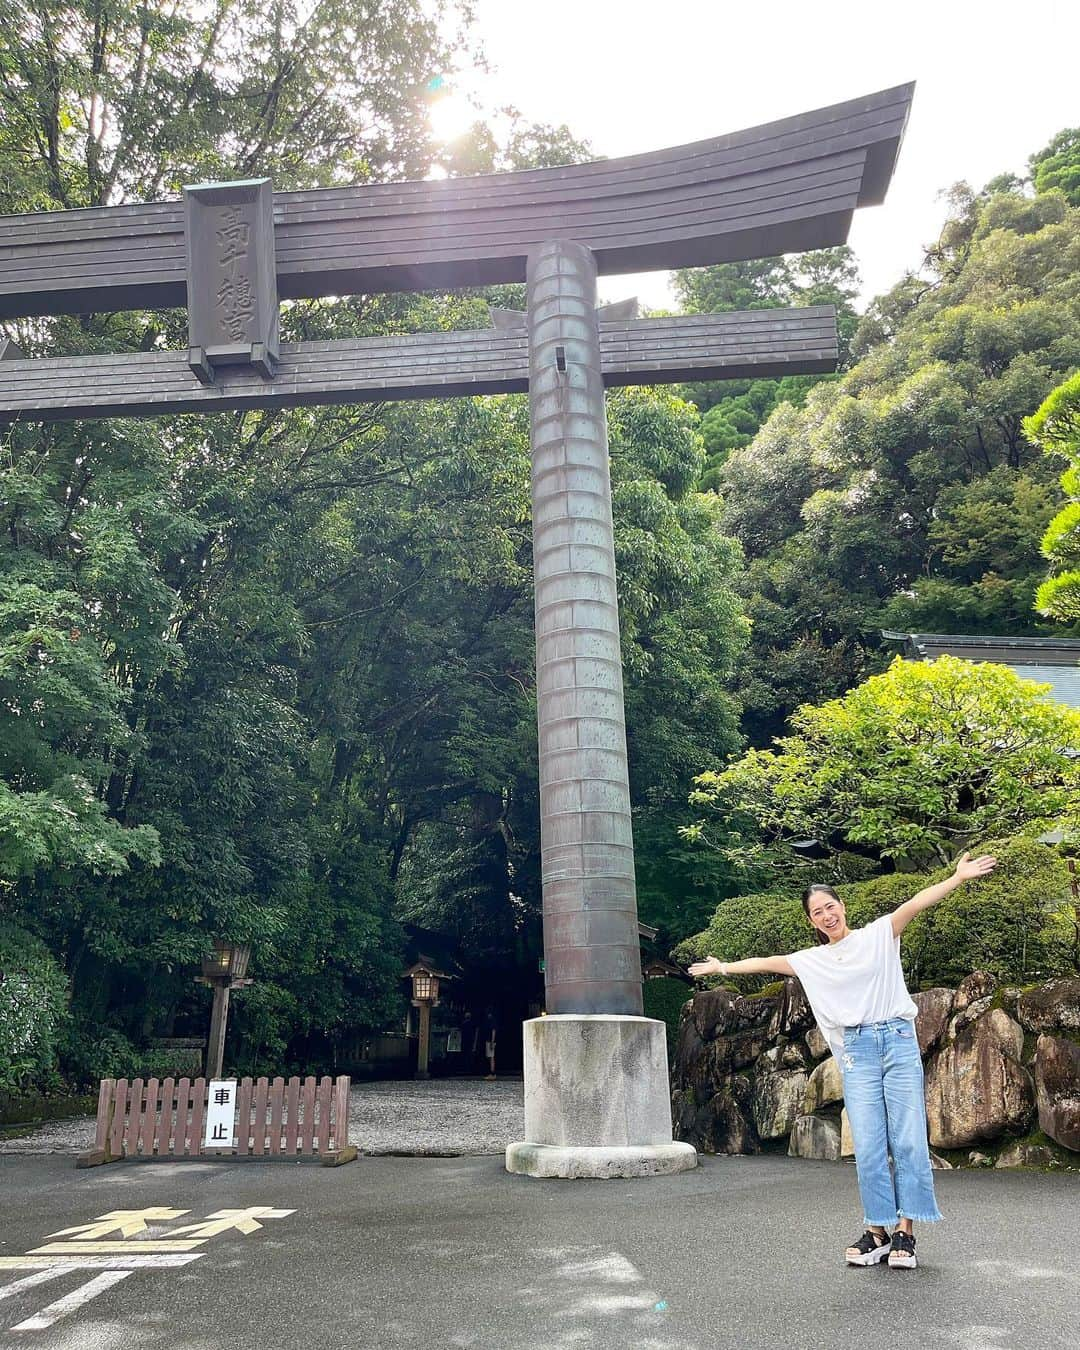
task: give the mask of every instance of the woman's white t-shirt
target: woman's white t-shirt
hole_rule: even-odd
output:
[[[898,1018],[915,1019],[918,1010],[906,987],[900,960],[900,939],[893,934],[890,915],[885,915],[837,942],[792,953],[787,958],[804,989],[819,1027],[837,1058],[842,1053],[844,1027]]]

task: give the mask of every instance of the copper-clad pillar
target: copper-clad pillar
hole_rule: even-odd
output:
[[[571,242],[553,241],[537,247],[528,258],[528,323],[542,864],[547,1013],[642,1014],[642,995],[605,410],[596,304],[596,260],[589,249]]]

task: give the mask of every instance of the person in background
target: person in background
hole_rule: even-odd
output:
[[[991,855],[973,859],[965,851],[948,880],[922,890],[891,913],[855,931],[847,927],[845,906],[831,886],[814,884],[803,893],[803,908],[817,935],[818,946],[786,955],[722,962],[711,956],[688,967],[690,976],[757,974],[798,976],[820,1029],[841,1066],[844,1100],[853,1140],[866,1231],[845,1252],[850,1265],[868,1266],[886,1259],[891,1268],[916,1267],[914,1223],[939,1221],[929,1153],[921,1056],[914,1023],[918,1010],[907,990],[900,961],[900,937],[910,920],[967,881],[987,875],[997,864]]]

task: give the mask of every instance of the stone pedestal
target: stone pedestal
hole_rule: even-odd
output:
[[[696,1167],[698,1155],[691,1145],[672,1141],[665,1023],[637,1016],[561,1014],[533,1019],[524,1023],[525,1140],[507,1146],[506,1170],[535,1177],[592,1178],[634,1177],[676,1172]]]

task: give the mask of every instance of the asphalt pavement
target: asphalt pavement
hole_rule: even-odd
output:
[[[498,1157],[420,1158],[366,1157],[339,1169],[273,1161],[125,1163],[76,1172],[69,1156],[0,1157],[0,1344],[83,1350],[122,1346],[182,1349],[480,1347],[486,1350],[781,1350],[785,1347],[937,1346],[951,1350],[1059,1350],[1080,1348],[1080,1270],[1075,1247],[1080,1177],[1000,1171],[940,1173],[935,1177],[947,1223],[921,1229],[919,1270],[846,1268],[841,1252],[860,1228],[853,1166],[769,1157],[706,1158],[696,1172],[630,1181],[542,1181],[506,1175]]]

